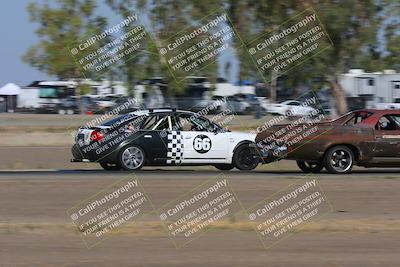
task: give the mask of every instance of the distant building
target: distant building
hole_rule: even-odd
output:
[[[400,103],[400,73],[397,73],[393,70],[385,70],[382,72],[367,73],[360,69],[353,69],[348,72],[340,75],[339,82],[347,94],[349,100],[356,100],[362,103],[363,106],[367,108],[372,107],[378,103]]]
[[[9,83],[4,86],[0,88],[0,112],[12,112],[16,109],[17,97],[22,89],[17,85],[12,83]]]

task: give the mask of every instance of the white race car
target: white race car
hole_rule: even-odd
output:
[[[165,165],[212,165],[221,170],[229,170],[235,167],[241,170],[251,170],[257,167],[259,158],[255,145],[255,134],[227,131],[213,122],[193,112],[171,109],[151,109],[149,110],[131,112],[95,127],[81,127],[76,134],[76,144],[72,147],[73,162],[98,162],[104,169],[111,170],[136,170],[146,165],[160,166]]]
[[[304,105],[300,102],[295,100],[288,100],[278,104],[271,103],[267,104],[266,108],[268,113],[283,115],[288,114],[292,116],[304,116],[309,115],[316,111],[314,108],[306,105]]]

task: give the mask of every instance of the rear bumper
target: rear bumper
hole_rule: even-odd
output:
[[[83,160],[83,156],[79,149],[77,144],[74,144],[71,149],[71,151],[73,158],[74,162],[81,162]],[[71,161],[72,163],[72,160]]]
[[[71,149],[72,154],[73,158],[69,161],[72,162],[92,162],[88,159],[84,158],[81,151],[79,150],[78,145],[74,144],[72,148]]]
[[[113,149],[110,153],[100,154],[102,155],[96,154],[94,150],[91,150],[87,153],[84,152],[84,149],[80,148],[79,148],[77,144],[74,144],[71,150],[72,154],[72,159],[69,161],[74,162],[98,162],[102,161],[109,162],[115,162],[119,159],[117,158],[118,154],[118,149]]]

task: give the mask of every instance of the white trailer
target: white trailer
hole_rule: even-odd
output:
[[[237,94],[255,94],[255,86],[251,85],[235,85],[230,83],[224,82],[226,83],[219,83],[215,84],[215,90],[213,91],[213,95],[220,96],[231,96]]]
[[[400,73],[397,73],[393,70],[385,70],[382,72],[367,73],[360,69],[353,69],[348,72],[340,75],[339,82],[349,97],[356,97],[364,99],[367,108],[373,107],[379,103],[394,103],[400,101]]]
[[[40,107],[39,88],[31,87],[22,87],[20,93],[17,97],[17,108],[20,109],[37,109]]]

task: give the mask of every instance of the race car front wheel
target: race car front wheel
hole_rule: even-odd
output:
[[[119,159],[119,163],[122,168],[126,170],[137,170],[142,168],[145,162],[145,153],[142,148],[132,145],[133,146],[128,146],[122,149],[120,153]]]
[[[310,162],[297,160],[296,162],[298,166],[303,172],[308,173],[317,173],[321,172],[321,171],[324,167],[323,163],[319,162]]]
[[[354,154],[351,149],[345,146],[337,146],[327,150],[329,151],[325,154],[324,161],[324,165],[327,171],[331,173],[338,174],[343,174],[350,173],[353,166],[354,160]]]
[[[252,170],[256,168],[258,166],[259,162],[259,157],[255,148],[252,147],[247,144],[243,144],[238,147],[235,152],[233,158],[233,162],[236,168],[240,170]]]
[[[227,171],[233,169],[235,166],[232,164],[216,164],[213,166],[220,170],[224,170]]]

